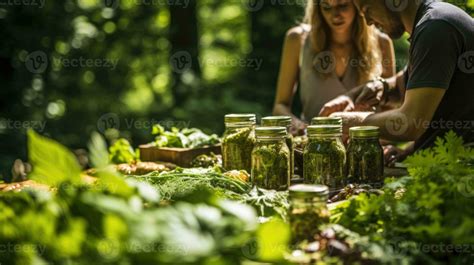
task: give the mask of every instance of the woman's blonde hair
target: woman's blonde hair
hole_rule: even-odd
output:
[[[357,66],[358,80],[360,84],[364,83],[381,75],[382,71],[381,62],[381,54],[379,46],[377,30],[372,26],[367,25],[364,18],[358,13],[357,13],[353,23],[352,34],[353,43],[356,49],[354,56],[357,61]],[[303,23],[307,24],[311,26],[311,30],[308,37],[311,37],[312,46],[314,53],[318,54],[329,49],[329,45],[331,30],[324,18],[321,11],[320,4],[323,0],[308,0],[304,19]]]

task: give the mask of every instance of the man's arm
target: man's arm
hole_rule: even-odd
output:
[[[401,108],[377,114],[370,115],[363,120],[360,125],[367,126],[376,126],[380,127],[381,133],[381,138],[394,141],[415,141],[421,137],[431,122],[436,111],[446,91],[445,89],[433,88],[419,88],[415,89],[409,90],[406,93],[405,100]],[[353,124],[348,126],[355,126]]]

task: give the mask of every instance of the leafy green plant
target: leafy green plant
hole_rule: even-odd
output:
[[[474,169],[472,165],[474,150],[463,146],[463,140],[450,131],[443,139],[438,139],[434,148],[418,152],[406,160],[410,176],[386,181],[383,195],[379,196],[362,194],[341,205],[334,210],[332,215],[333,221],[376,241],[384,240],[393,244],[396,250],[416,257],[415,262],[421,262],[427,255],[435,260],[452,264],[460,264],[472,262],[472,257],[474,238],[474,196],[473,187]]]
[[[205,134],[200,130],[196,128],[188,128],[180,129],[173,127],[171,131],[167,131],[160,125],[158,124],[153,126],[152,134],[156,137],[154,143],[157,147],[165,147],[188,148],[197,148],[209,145],[214,145],[219,143],[220,141],[218,136],[214,134],[210,135]]]
[[[122,138],[122,139],[117,140],[109,149],[109,159],[111,163],[116,164],[127,163],[129,164],[135,162],[139,160],[138,158],[139,156],[137,151],[136,153],[128,140]]]

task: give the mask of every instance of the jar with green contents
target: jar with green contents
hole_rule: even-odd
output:
[[[256,142],[255,136],[256,114],[230,114],[225,116],[225,122],[226,128],[222,142],[222,151],[223,167],[227,170],[245,170],[250,173],[251,167],[251,154]]]
[[[292,237],[292,243],[294,244],[302,242],[306,240],[310,241],[314,241],[314,235],[320,232],[320,226],[328,223],[330,215],[327,205],[328,195],[329,194],[328,187],[323,185],[312,185],[300,184],[289,187],[289,194],[290,203],[289,214],[289,219]]]
[[[293,178],[294,170],[294,139],[290,131],[291,130],[292,122],[292,118],[289,116],[269,116],[271,117],[266,117],[262,118],[261,123],[261,125],[266,127],[269,126],[279,126],[287,128],[287,134],[285,140],[288,147],[290,151],[290,178]]]
[[[253,185],[259,188],[283,191],[288,189],[290,182],[290,152],[285,140],[287,133],[287,129],[284,127],[261,127],[256,129],[257,142],[252,152],[252,165],[251,176]]]
[[[348,177],[350,182],[361,184],[375,184],[383,181],[384,167],[384,160],[383,149],[379,140],[379,128],[372,126],[366,126],[362,127],[353,127],[349,129],[350,141],[348,148]]]
[[[307,130],[309,141],[303,152],[303,176],[305,184],[320,184],[325,185],[333,189],[338,189],[343,188],[346,183],[346,151],[342,139],[342,127],[338,125],[319,125],[317,126],[309,126]]]
[[[311,121],[311,125],[315,126],[320,125],[337,125],[342,126],[343,122],[341,117],[314,117]]]

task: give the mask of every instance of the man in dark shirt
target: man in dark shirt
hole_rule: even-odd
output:
[[[415,150],[431,147],[438,136],[442,136],[451,129],[464,138],[465,142],[474,142],[474,20],[466,12],[451,4],[430,0],[421,1],[405,0],[354,0],[355,5],[370,25],[374,25],[394,39],[400,38],[406,31],[411,35],[410,40],[409,63],[407,71],[406,90],[403,105],[398,109],[363,117],[348,119],[348,127],[356,125],[372,125],[380,127],[382,137],[389,140],[408,141],[415,141]],[[331,110],[335,106],[341,105],[341,99],[327,104],[327,110]],[[396,86],[396,77],[387,86]],[[353,94],[352,101],[359,96]]]

